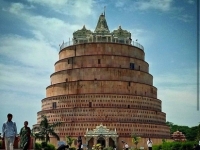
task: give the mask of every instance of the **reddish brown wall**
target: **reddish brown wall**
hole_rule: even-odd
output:
[[[41,120],[41,115],[46,115],[50,122],[55,122],[59,121],[63,123],[61,127],[56,128],[56,132],[63,138],[67,135],[74,137],[81,135],[83,137],[88,129],[92,130],[101,123],[107,126],[108,129],[115,130],[116,128],[120,140],[126,137],[129,141],[131,133],[135,133],[144,138],[151,137],[156,139],[169,138],[170,136],[169,128],[166,124],[166,114],[162,111],[161,100],[157,99],[157,88],[153,86],[153,76],[149,72],[149,64],[144,59],[145,54],[144,51],[131,45],[111,43],[86,43],[69,46],[59,52],[59,59],[55,64],[55,71],[51,76],[50,84],[46,89],[46,97],[42,101],[42,108],[37,117],[37,123],[39,124]],[[134,68],[131,68],[132,63],[134,64]]]

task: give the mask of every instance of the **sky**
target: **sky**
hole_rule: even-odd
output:
[[[0,0],[0,127],[7,119],[7,113],[13,113],[13,121],[17,123],[18,130],[22,127],[25,120],[29,122],[30,127],[37,123],[37,112],[41,110],[41,101],[46,95],[46,87],[50,85],[50,76],[54,71],[54,63],[58,61],[59,45],[71,39],[74,32],[80,29],[85,25],[87,29],[94,31],[96,27],[99,16],[103,12],[105,7],[106,20],[110,31],[116,30],[121,25],[122,29],[128,30],[131,33],[133,41],[137,39],[140,44],[144,46],[145,59],[149,64],[149,71],[153,76],[153,84],[158,90],[157,94],[158,99],[162,100],[162,111],[166,113],[166,120],[175,124],[189,126],[189,127],[196,126],[200,123],[200,111],[197,110],[197,4],[196,0],[61,0],[57,1],[53,0]]]

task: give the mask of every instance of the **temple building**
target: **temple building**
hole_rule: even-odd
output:
[[[158,143],[165,139],[170,139],[170,130],[166,123],[166,115],[162,110],[162,101],[157,98],[157,89],[153,84],[153,77],[149,72],[149,65],[145,60],[145,54],[143,46],[131,39],[131,33],[121,27],[113,31],[110,31],[105,17],[105,13],[101,13],[97,25],[94,32],[87,29],[85,25],[79,30],[73,33],[73,41],[64,43],[60,46],[59,59],[55,64],[55,72],[50,77],[50,84],[46,89],[46,97],[42,101],[42,109],[37,114],[37,123],[35,126],[40,123],[42,114],[48,117],[49,122],[62,122],[62,125],[55,130],[59,135],[62,141],[67,135],[76,138],[81,135],[84,144],[90,148],[97,143],[101,143],[104,147],[115,146],[122,148],[123,144],[121,141],[127,142],[129,146],[134,145],[131,141],[132,134],[142,137],[138,145],[146,147],[146,140],[150,137],[153,141]],[[50,142],[57,142],[53,137]]]
[[[181,132],[177,130],[178,131],[174,132],[171,136],[174,141],[179,141],[177,142],[186,141],[186,139],[185,135]]]

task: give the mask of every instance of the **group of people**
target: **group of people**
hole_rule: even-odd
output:
[[[12,122],[13,115],[9,113],[7,116],[7,121],[4,123],[3,124],[2,128],[3,140],[5,143],[5,150],[13,150],[13,147],[14,143],[17,133],[17,127],[15,122],[13,120]],[[20,136],[20,148],[22,148],[24,150],[28,150],[30,142],[30,138],[31,132],[30,128],[28,126],[28,121],[26,121],[25,120],[24,125],[21,129],[19,134]]]
[[[151,139],[149,138],[147,142],[148,149],[151,150],[152,150],[152,145],[153,143]],[[128,150],[129,148],[128,144],[123,141],[121,141],[125,144],[124,145],[125,150]]]

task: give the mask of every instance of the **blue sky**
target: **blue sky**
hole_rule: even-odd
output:
[[[29,121],[30,127],[37,122],[37,112],[41,110],[41,101],[45,96],[46,88],[50,83],[50,76],[54,71],[54,63],[58,60],[59,44],[72,38],[73,32],[82,28],[84,24],[87,29],[94,31],[100,14],[101,14],[106,6],[106,18],[110,31],[117,29],[119,25],[131,32],[133,41],[138,39],[138,42],[144,46],[145,54],[145,59],[149,64],[149,70],[154,78],[153,84],[158,88],[158,99],[162,99],[162,111],[166,113],[166,120],[179,125],[195,126],[199,124],[200,120],[200,111],[197,111],[197,13],[196,9],[197,5],[195,0],[93,0],[61,0],[57,1],[53,0],[0,0],[0,92],[0,125],[6,120],[6,114],[11,113],[14,115],[13,120],[17,123],[18,129],[22,127],[25,120]]]

